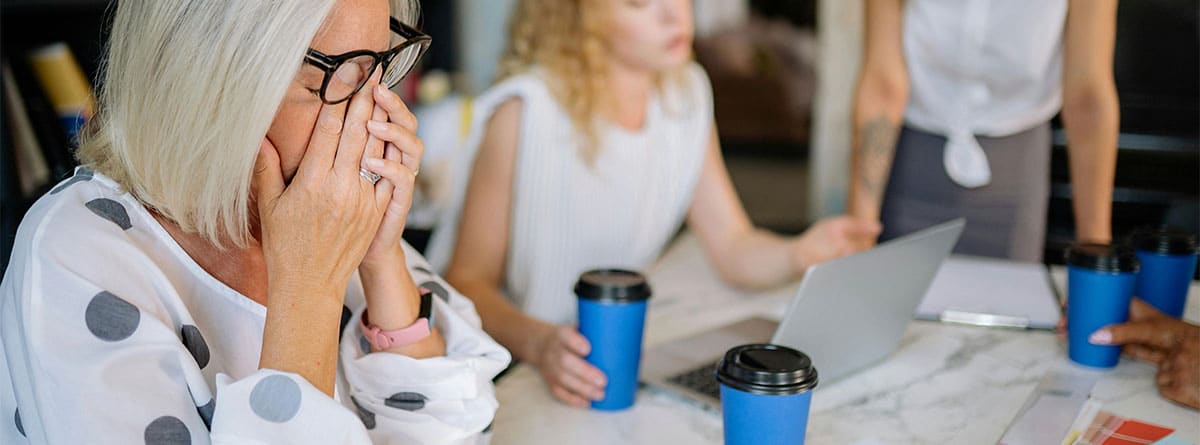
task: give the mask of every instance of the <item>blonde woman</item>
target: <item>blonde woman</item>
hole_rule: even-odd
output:
[[[447,265],[447,279],[475,301],[486,330],[519,359],[538,368],[556,397],[576,407],[603,397],[606,376],[583,360],[591,345],[572,328],[577,313],[571,285],[581,272],[598,266],[647,269],[685,219],[724,280],[745,287],[769,286],[795,278],[809,265],[855,251],[870,243],[879,230],[876,224],[843,218],[821,221],[799,237],[784,238],[753,227],[736,196],[721,157],[713,120],[711,90],[703,69],[691,62],[692,18],[689,0],[526,0],[517,3],[501,82],[480,98],[476,128],[459,168],[470,173],[459,178],[459,200],[442,222],[430,248],[435,264]]]
[[[20,226],[11,263],[0,288],[0,411],[0,443],[474,443],[491,421],[496,405],[490,379],[508,364],[509,354],[482,332],[470,302],[430,275],[424,260],[400,240],[423,147],[413,132],[417,123],[399,98],[387,89],[405,76],[430,40],[412,27],[415,5],[403,0],[300,0],[281,2],[226,0],[130,1],[116,5],[96,119],[89,123],[79,154],[83,167],[37,202]],[[421,293],[415,282],[427,282],[439,294]]]

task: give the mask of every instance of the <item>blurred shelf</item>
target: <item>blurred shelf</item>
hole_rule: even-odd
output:
[[[1119,133],[1118,146],[1120,150],[1175,152],[1193,153],[1200,152],[1200,140],[1194,137],[1182,137],[1124,133]],[[1053,131],[1053,144],[1059,146],[1067,146],[1066,132],[1061,129]]]
[[[73,10],[91,10],[107,8],[110,3],[115,4],[115,0],[4,0],[0,5],[0,13],[6,14],[27,12],[54,11],[61,12]]]

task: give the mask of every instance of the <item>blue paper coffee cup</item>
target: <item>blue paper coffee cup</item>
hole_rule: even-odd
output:
[[[1068,355],[1071,360],[1082,365],[1099,368],[1112,368],[1119,362],[1120,346],[1095,345],[1089,342],[1090,335],[1102,327],[1127,321],[1139,265],[1138,260],[1132,250],[1126,247],[1103,244],[1075,244],[1067,250],[1068,278],[1068,302],[1067,306],[1068,342]]]
[[[645,277],[636,272],[613,269],[602,269],[587,272],[581,275],[574,289],[578,299],[578,313],[579,331],[591,343],[591,349],[585,360],[605,373],[607,380],[604,399],[591,402],[592,409],[605,410],[623,410],[633,405],[637,389],[644,323],[647,304],[651,291]]]
[[[1197,265],[1197,244],[1196,237],[1189,233],[1165,227],[1141,228],[1132,236],[1131,243],[1136,250],[1140,266],[1134,294],[1164,313],[1177,318],[1182,317],[1186,303],[1188,290]]]
[[[818,374],[809,357],[801,352],[787,347],[769,344],[752,344],[735,347],[727,351],[716,372],[716,378],[720,384],[720,394],[724,428],[724,438],[727,445],[760,445],[785,444],[802,445],[805,439],[811,399],[811,390],[818,384]]]

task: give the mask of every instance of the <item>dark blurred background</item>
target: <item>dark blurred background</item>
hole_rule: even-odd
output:
[[[797,233],[819,215],[808,215],[810,193],[796,193],[808,186],[813,99],[818,86],[815,67],[820,63],[817,0],[751,0],[745,3],[746,16],[708,33],[698,30],[695,59],[707,69],[714,85],[715,110],[730,171],[752,218],[759,224],[782,232]],[[1196,0],[1138,0],[1120,2],[1115,70],[1121,105],[1121,129],[1113,224],[1118,238],[1138,225],[1166,223],[1200,233],[1200,30],[1197,25],[1200,8]],[[54,42],[66,42],[87,75],[93,80],[106,34],[107,0],[0,0],[0,58],[11,67],[53,178],[34,193],[23,193],[17,184],[9,115],[0,120],[0,196],[0,260],[6,268],[18,222],[40,194],[71,172],[73,143],[46,120],[54,118],[44,95],[38,92],[26,58],[30,49]],[[430,108],[455,97],[467,101],[491,79],[497,48],[501,48],[507,20],[502,16],[513,0],[426,0],[422,26],[436,39],[412,85],[402,86],[415,109]],[[1045,253],[1046,262],[1061,262],[1061,252],[1074,236],[1063,131],[1056,123],[1054,136],[1053,179]],[[730,0],[697,0],[697,20],[709,5]],[[494,37],[480,38],[480,22]],[[484,47],[482,58],[475,49]]]

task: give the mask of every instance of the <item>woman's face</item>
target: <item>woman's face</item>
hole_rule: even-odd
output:
[[[290,181],[304,156],[320,110],[323,103],[319,97],[310,90],[319,90],[324,75],[322,70],[305,62],[289,87],[266,136],[278,151],[284,180]],[[390,12],[388,0],[338,0],[332,9],[323,26],[310,44],[311,48],[327,55],[336,55],[360,49],[383,51],[388,49],[390,40],[388,20]],[[336,105],[344,112],[349,100]],[[363,87],[369,88],[373,83]]]
[[[611,24],[605,37],[613,62],[635,69],[657,72],[677,67],[690,59],[693,34],[693,24],[691,0],[605,0],[609,7],[608,16]]]

